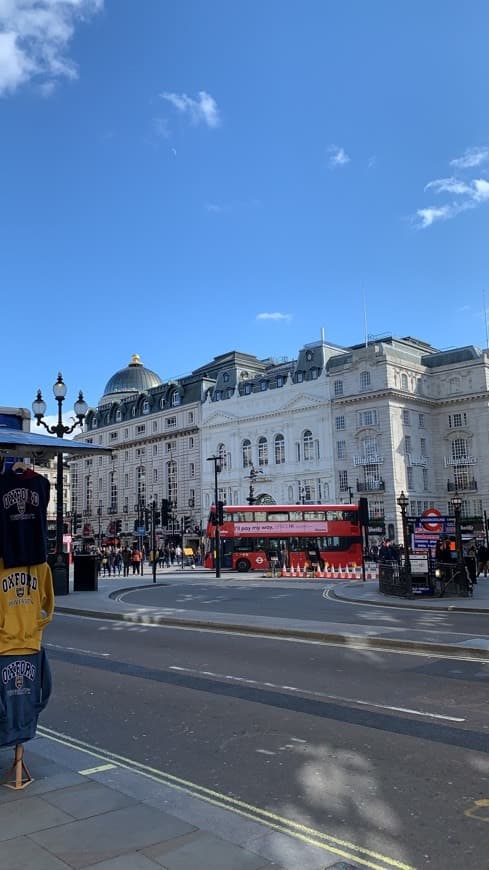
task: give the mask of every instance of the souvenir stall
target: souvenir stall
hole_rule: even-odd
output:
[[[16,789],[23,788],[33,780],[24,762],[24,742],[35,737],[38,717],[48,702],[51,692],[51,675],[46,653],[42,646],[43,629],[52,620],[55,599],[51,568],[47,560],[47,507],[50,495],[50,482],[23,460],[44,461],[62,452],[80,455],[107,451],[83,442],[71,441],[0,427],[0,747],[14,747],[14,759],[2,785]]]

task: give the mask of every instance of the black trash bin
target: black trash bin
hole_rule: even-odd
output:
[[[87,554],[78,554],[74,556],[74,591],[94,591],[98,590],[98,581],[97,560],[96,556]]]
[[[69,558],[68,554],[63,552],[59,554],[49,553],[47,559],[48,563],[51,568],[53,583],[53,588],[55,596],[64,595],[69,595]]]

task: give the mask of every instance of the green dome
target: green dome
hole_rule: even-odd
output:
[[[128,366],[117,371],[108,381],[104,390],[103,397],[112,396],[118,394],[139,393],[147,391],[149,388],[161,385],[163,380],[154,372],[143,365],[138,354],[134,354]]]

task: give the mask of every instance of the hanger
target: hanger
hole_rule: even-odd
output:
[[[23,460],[18,460],[12,465],[11,470],[14,472],[22,472],[27,471],[28,467],[24,462]]]

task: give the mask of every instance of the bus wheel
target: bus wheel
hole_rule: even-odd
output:
[[[250,564],[248,560],[246,559],[242,559],[242,558],[237,561],[236,565],[236,569],[240,572],[245,573],[243,572],[248,572],[250,568]]]

